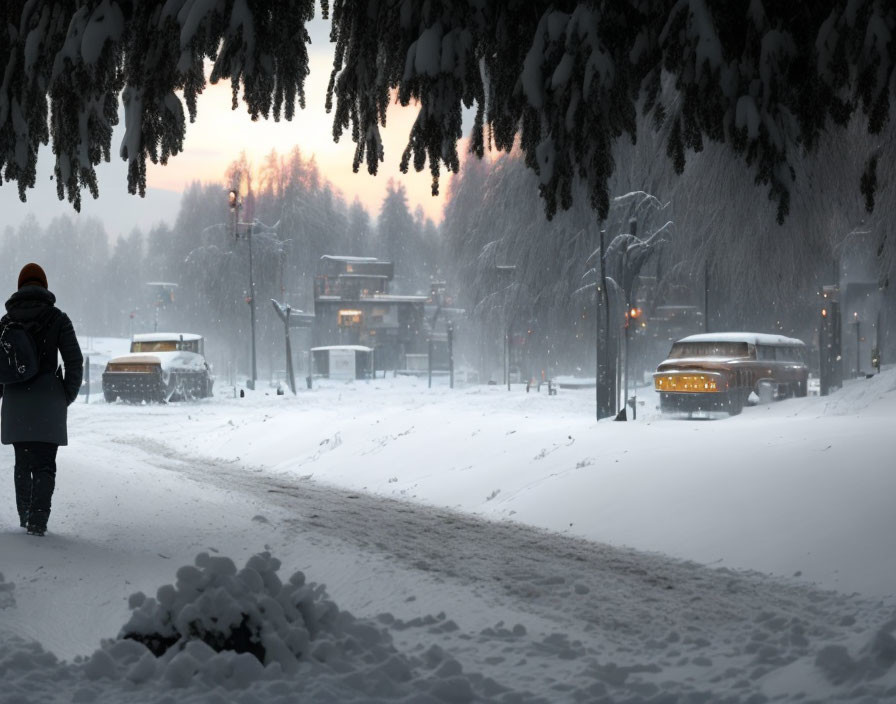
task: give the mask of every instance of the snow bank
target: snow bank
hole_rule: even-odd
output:
[[[281,563],[268,553],[254,554],[240,571],[229,558],[200,553],[193,564],[178,569],[176,584],[162,586],[154,599],[138,593],[131,598],[133,614],[117,638],[107,640],[89,657],[62,662],[41,646],[0,629],[0,681],[5,686],[0,701],[19,704],[77,702],[100,704],[137,703],[220,704],[238,701],[271,704],[357,702],[527,702],[592,701],[646,704],[661,702],[701,702],[834,701],[863,703],[891,701],[896,689],[896,614],[881,614],[883,625],[867,630],[824,598],[814,608],[821,610],[815,624],[801,618],[802,606],[789,600],[790,612],[762,611],[743,621],[729,613],[717,644],[703,637],[696,622],[691,630],[657,630],[627,654],[614,648],[614,656],[590,657],[578,664],[574,680],[556,688],[550,700],[522,690],[512,691],[477,673],[465,673],[457,660],[436,643],[406,655],[393,646],[393,635],[411,626],[385,613],[374,620],[357,619],[328,600],[323,586],[307,582],[300,571],[282,583],[277,573]],[[537,650],[554,664],[578,660],[582,643],[558,632],[530,645],[533,662],[538,660]],[[519,625],[511,631],[498,627],[479,633],[492,641],[495,655],[529,635]],[[729,590],[745,585],[731,574]],[[618,614],[622,628],[631,614]],[[0,580],[0,595],[12,591]],[[826,612],[831,625],[821,625]]]
[[[175,689],[177,702],[230,702],[228,691],[247,690],[264,702],[353,702],[401,701],[432,702],[501,701],[505,688],[480,675],[467,676],[459,663],[435,645],[414,658],[402,654],[393,646],[391,634],[377,621],[356,618],[327,599],[325,586],[306,582],[303,572],[296,572],[284,583],[278,576],[280,561],[267,552],[253,555],[239,571],[231,558],[200,553],[193,564],[179,568],[175,585],[160,586],[154,599],[138,592],[131,597],[132,616],[115,639],[106,639],[90,657],[63,663],[39,646],[0,630],[0,678],[6,685],[6,701],[43,701],[115,702],[128,701],[158,701],[162,694]],[[0,608],[12,587],[0,580]],[[394,624],[394,616],[383,614],[380,621]]]

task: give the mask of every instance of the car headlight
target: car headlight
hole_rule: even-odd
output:
[[[715,377],[703,374],[659,374],[655,376],[655,389],[659,391],[672,392],[717,392],[719,389],[719,382]]]
[[[122,362],[118,363],[108,363],[105,371],[115,373],[157,373],[160,369],[159,365],[144,363],[133,363]]]

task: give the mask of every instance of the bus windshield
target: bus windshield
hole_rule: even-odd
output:
[[[744,342],[724,342],[703,341],[699,342],[674,342],[668,358],[716,357],[731,358],[749,357],[748,343]]]

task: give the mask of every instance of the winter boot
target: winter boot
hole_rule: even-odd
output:
[[[40,511],[34,510],[29,513],[27,527],[27,532],[29,535],[40,536],[44,536],[47,530],[47,523],[49,516],[49,511]]]
[[[27,530],[28,534],[42,536],[46,533],[48,519],[50,515],[52,497],[55,485],[55,466],[49,465],[43,465],[32,468],[32,489],[31,502],[29,510]]]
[[[32,478],[30,469],[17,464],[14,470],[14,480],[16,496],[16,504],[21,528],[27,528],[28,516],[31,502],[32,488]]]

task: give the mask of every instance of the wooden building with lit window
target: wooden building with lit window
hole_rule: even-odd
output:
[[[375,371],[402,369],[406,366],[405,354],[426,353],[428,344],[424,307],[429,299],[425,296],[394,295],[389,293],[389,283],[393,277],[393,264],[375,258],[325,255],[319,261],[314,287],[315,322],[313,332],[314,346],[351,345],[362,345],[373,349],[373,367]]]

